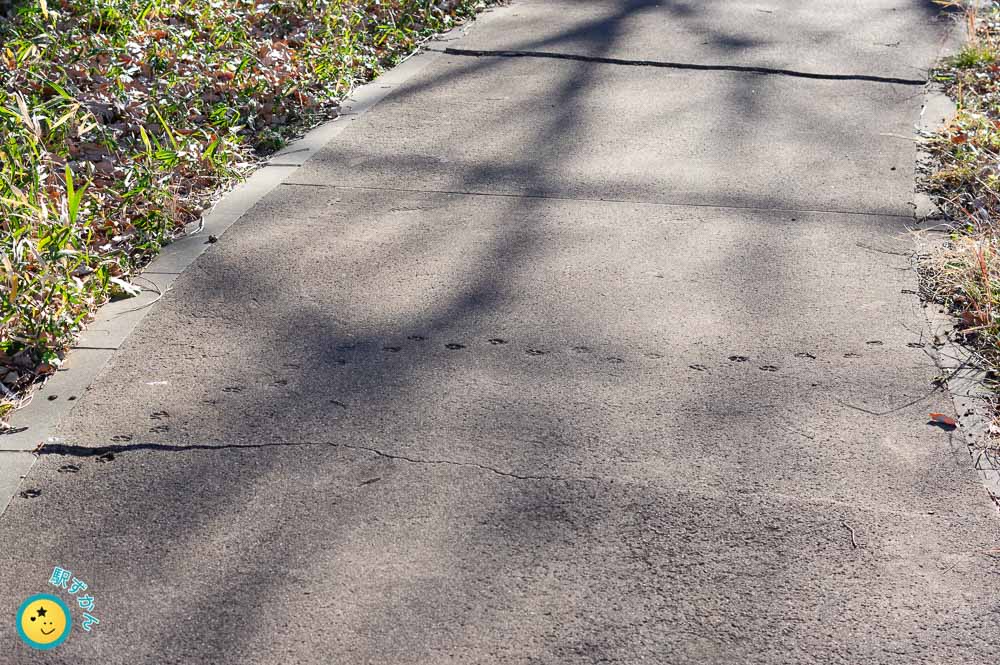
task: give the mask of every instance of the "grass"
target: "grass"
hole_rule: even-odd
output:
[[[939,68],[934,75],[957,104],[957,113],[947,126],[926,141],[926,146],[934,160],[934,168],[922,184],[953,223],[952,231],[943,247],[929,256],[922,267],[925,289],[930,298],[948,307],[957,320],[958,331],[966,345],[976,350],[993,376],[1000,376],[1000,8],[991,2],[989,7],[965,6],[970,38],[963,49]]]
[[[309,126],[336,115],[337,103],[352,89],[415,50],[424,39],[474,14],[487,4],[481,0],[34,0],[16,5],[9,19],[0,19],[0,388],[7,398],[1,418],[15,395],[59,366],[66,351],[98,306],[110,299],[135,293],[129,278],[203,212],[220,190],[249,173],[264,156]]]

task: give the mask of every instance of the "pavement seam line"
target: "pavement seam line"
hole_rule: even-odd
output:
[[[31,450],[5,450],[0,453],[35,453],[36,457],[42,455],[59,455],[79,457],[89,457],[103,454],[142,451],[212,451],[277,447],[297,447],[318,446],[348,449],[358,451],[367,452],[382,458],[415,464],[469,467],[491,472],[498,475],[519,480],[543,480],[569,482],[574,481],[598,481],[602,478],[595,476],[585,476],[571,477],[551,475],[523,475],[474,462],[464,462],[441,459],[424,459],[389,453],[372,447],[328,441],[290,441],[259,444],[185,444],[175,445],[148,443],[138,443],[106,446],[88,447],[57,442],[49,442],[44,446]]]
[[[470,462],[461,462],[450,460],[427,460],[392,454],[371,447],[348,444],[328,443],[326,445],[354,450],[365,451],[386,459],[403,461],[414,464],[435,465],[444,465],[476,468],[481,470],[488,471],[500,476],[512,478],[519,480],[544,480],[569,482],[574,481],[597,481],[601,479],[593,476],[583,476],[574,478],[557,476],[539,476],[521,475],[505,471],[486,465]]]
[[[156,452],[173,452],[249,450],[259,448],[282,447],[316,447],[343,448],[354,451],[369,453],[378,457],[419,465],[468,467],[519,480],[534,480],[558,482],[588,481],[593,482],[610,481],[607,477],[594,476],[522,475],[480,463],[437,459],[424,459],[390,453],[368,446],[327,441],[284,441],[266,444],[180,444],[176,445],[141,443],[88,447],[58,443],[51,443],[38,450],[0,451],[0,453],[19,453],[34,452],[36,458],[49,455],[77,457],[94,457],[108,453],[139,452],[145,450]],[[775,498],[786,502],[814,506],[835,507],[870,514],[876,521],[881,517],[924,518],[935,515],[936,511],[928,512],[924,510],[912,511],[869,507],[834,498],[798,496],[779,491],[752,491],[738,496],[745,499]],[[673,488],[676,493],[692,496],[703,496],[707,493],[689,488]]]
[[[913,220],[914,214],[885,213],[865,211],[822,209],[808,209],[773,207],[729,205],[686,202],[642,201],[624,199],[573,197],[538,194],[425,189],[313,183],[284,181],[279,186],[306,187],[325,189],[339,189],[373,191],[384,191],[406,193],[443,194],[447,195],[537,199],[589,203],[606,203],[644,205],[683,208],[702,208],[724,210],[747,210],[752,211],[864,216]]]
[[[610,58],[542,51],[510,50],[477,50],[446,48],[444,50],[428,49],[430,51],[450,55],[481,57],[526,58],[542,58],[627,66],[635,66],[692,71],[715,71],[745,73],[769,76],[783,76],[816,80],[843,81],[856,81],[914,86],[923,86],[927,81],[923,79],[911,79],[862,74],[827,74],[758,66],[685,63],[679,62]]]

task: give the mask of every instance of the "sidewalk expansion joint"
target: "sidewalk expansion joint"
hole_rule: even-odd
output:
[[[132,452],[215,452],[283,447],[314,447],[341,448],[385,459],[414,465],[464,467],[519,481],[574,482],[631,482],[626,477],[538,475],[520,474],[476,462],[467,462],[444,459],[426,459],[391,453],[370,446],[322,441],[286,442],[235,444],[229,443],[207,444],[188,444],[134,443],[92,447],[56,442],[48,443],[33,450],[1,451],[21,454],[33,452],[36,458],[51,455],[82,458],[105,457],[113,460],[116,456]],[[855,527],[876,524],[884,517],[928,520],[946,518],[962,519],[960,514],[953,515],[923,508],[916,510],[896,509],[882,506],[873,507],[832,497],[797,495],[771,489],[738,493],[739,500],[763,500],[772,499],[785,503],[820,507],[850,513]],[[689,496],[701,497],[707,494],[703,489],[678,487],[674,491]]]
[[[312,183],[285,181],[280,186],[289,187],[309,187],[313,188],[434,194],[524,199],[540,199],[572,202],[644,205],[683,208],[702,208],[724,210],[744,210],[766,212],[806,213],[861,216],[914,220],[914,214],[905,214],[833,209],[819,209],[713,204],[705,203],[650,201],[608,198],[597,198],[562,196],[547,194],[539,194],[427,189]]]
[[[370,447],[347,444],[327,444],[335,447],[339,447],[368,452],[383,458],[402,461],[414,464],[471,467],[490,472],[494,474],[519,480],[576,481],[596,481],[601,479],[593,476],[572,477],[521,475],[501,470],[490,466],[477,463],[452,461],[453,460],[427,460],[392,454]]]
[[[552,52],[512,50],[475,50],[447,48],[442,50],[428,49],[428,51],[452,55],[478,57],[529,58],[542,58],[627,66],[635,66],[694,71],[715,71],[745,73],[831,81],[856,81],[913,86],[922,86],[927,83],[926,79],[912,79],[862,74],[830,74],[807,72],[787,69],[756,66],[686,63],[679,62],[623,59]]]
[[[314,447],[318,446],[340,448],[364,452],[386,459],[400,461],[412,464],[465,467],[486,471],[503,477],[526,481],[555,481],[562,482],[585,481],[600,481],[598,476],[583,476],[571,477],[551,475],[523,475],[478,463],[439,459],[424,459],[389,453],[372,447],[332,442],[283,442],[252,444],[183,444],[175,445],[152,443],[135,443],[93,447],[64,443],[52,442],[31,450],[7,451],[3,452],[34,452],[37,456],[52,455],[60,455],[76,457],[86,457],[144,451],[169,452],[213,451],[282,447]]]

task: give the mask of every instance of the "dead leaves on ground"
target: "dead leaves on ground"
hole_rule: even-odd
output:
[[[958,424],[957,420],[943,413],[930,413],[929,418],[931,422],[942,426],[948,429],[953,429],[957,428]]]

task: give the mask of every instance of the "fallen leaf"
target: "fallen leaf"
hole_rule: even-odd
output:
[[[41,376],[53,374],[56,370],[56,367],[49,363],[42,362],[35,369],[35,374]]]
[[[976,311],[968,310],[961,315],[962,322],[970,327],[982,326],[987,324],[989,319],[988,315],[984,312],[977,310]]]
[[[929,417],[931,421],[939,423],[949,427],[957,427],[958,423],[955,419],[942,413],[930,413]]]

